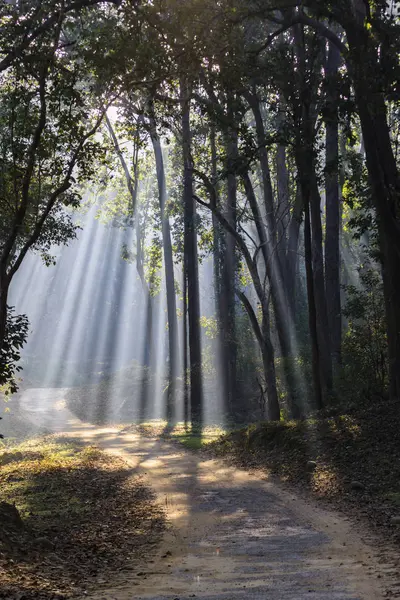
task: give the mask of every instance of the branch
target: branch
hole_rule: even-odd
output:
[[[133,214],[135,213],[137,197],[137,187],[134,183],[124,156],[119,144],[117,137],[107,114],[105,112],[105,118],[106,124],[114,145],[114,148],[118,156],[125,175],[127,185],[132,201],[132,210]]]
[[[252,278],[253,284],[262,306],[265,304],[265,295],[261,281],[258,272],[256,263],[253,260],[250,252],[245,242],[241,236],[216,207],[213,206],[209,203],[205,202],[195,194],[193,194],[193,198],[201,205],[212,211],[216,218],[226,231],[231,234],[234,238],[243,255]]]
[[[13,247],[25,216],[29,200],[29,190],[32,178],[35,163],[36,153],[40,143],[42,134],[46,124],[46,101],[45,86],[47,74],[47,66],[41,76],[39,84],[40,110],[39,118],[28,153],[27,164],[22,184],[22,192],[21,203],[16,213],[13,225],[10,233],[5,243],[2,251],[1,260],[2,268],[5,269],[10,253]]]
[[[299,13],[296,17],[297,19],[295,23],[303,24],[309,26],[313,28],[323,36],[333,43],[339,50],[343,56],[346,56],[348,52],[348,48],[332,30],[321,22],[317,20],[310,17],[304,13]]]
[[[84,8],[96,5],[101,3],[101,0],[77,0],[64,7],[59,11],[57,11],[45,19],[31,34],[26,36],[24,40],[20,44],[15,46],[0,63],[0,72],[1,72],[10,67],[17,58],[21,57],[24,51],[29,48],[33,41],[37,39],[42,34],[50,30],[59,20],[61,15],[74,11],[78,11]],[[118,0],[103,0],[103,1],[117,5],[119,4]]]
[[[255,50],[249,53],[256,56],[269,47],[276,37],[278,37],[295,25],[300,24],[306,25],[311,27],[334,44],[338,48],[342,55],[346,56],[348,49],[347,47],[334,32],[321,22],[309,16],[303,12],[299,12],[286,21],[281,21],[282,25],[281,27],[269,35],[265,43]],[[276,23],[277,19],[270,19]],[[301,3],[299,2],[294,4],[297,5]]]
[[[253,328],[254,333],[261,347],[264,345],[264,340],[262,332],[257,317],[253,308],[247,296],[243,292],[236,288],[235,292],[238,297],[242,303],[248,315]]]
[[[58,198],[71,187],[72,184],[71,179],[73,171],[83,147],[87,140],[96,133],[102,122],[106,109],[103,109],[95,124],[85,135],[81,140],[71,158],[66,174],[62,183],[51,195],[41,216],[32,233],[21,249],[17,259],[10,269],[7,275],[10,281],[19,268],[28,251],[37,241],[41,233],[44,224],[47,218],[54,206]]]

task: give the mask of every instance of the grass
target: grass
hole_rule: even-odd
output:
[[[93,446],[86,447],[63,437],[49,436],[24,442],[16,446],[3,448],[0,452],[0,501],[15,505],[22,519],[23,529],[13,528],[13,524],[0,521],[0,591],[7,590],[5,598],[52,598],[55,591],[61,594],[84,596],[84,591],[100,576],[105,578],[148,552],[160,540],[164,525],[164,514],[138,476],[120,458],[112,457]]]
[[[102,457],[101,451],[94,447],[79,447],[71,442],[59,442],[55,439],[48,438],[44,440],[33,440],[24,442],[0,453],[1,474],[0,478],[1,486],[0,497],[4,502],[15,503],[23,519],[28,519],[34,514],[37,519],[49,515],[55,517],[68,513],[70,517],[74,519],[75,513],[90,510],[83,500],[68,493],[68,489],[61,490],[59,484],[62,478],[61,474],[67,472],[72,476],[85,468],[93,468],[94,464],[100,462]]]
[[[200,427],[194,424],[181,422],[171,425],[165,420],[151,420],[146,422],[132,424],[128,427],[124,426],[124,431],[136,431],[147,437],[159,437],[166,440],[174,441],[191,450],[198,450],[218,440],[222,435],[226,434],[226,430],[218,425],[211,425]]]

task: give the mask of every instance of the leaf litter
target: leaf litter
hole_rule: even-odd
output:
[[[111,456],[93,446],[85,446],[61,436],[48,436],[25,442],[18,446],[0,451],[0,598],[10,600],[65,600],[71,598],[83,598],[88,591],[106,584],[118,572],[135,568],[134,563],[150,555],[161,539],[165,526],[165,514],[139,476],[120,458]]]

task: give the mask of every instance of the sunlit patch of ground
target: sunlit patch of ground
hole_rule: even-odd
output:
[[[57,598],[84,597],[86,590],[106,581],[110,575],[125,568],[131,568],[134,560],[150,552],[161,538],[164,527],[164,512],[155,504],[153,494],[146,488],[138,475],[120,458],[112,457],[93,446],[86,447],[66,438],[50,436],[25,442],[17,446],[0,449],[0,502],[15,503],[23,522],[22,528],[17,525],[6,527],[0,522],[0,598],[29,600]]]
[[[391,403],[378,400],[373,404],[355,409],[350,413],[332,416],[321,414],[307,420],[273,423],[258,423],[225,435],[207,448],[215,454],[229,458],[241,466],[261,468],[267,472],[277,475],[284,481],[300,485],[319,497],[327,500],[346,512],[351,512],[373,528],[381,530],[383,536],[400,544],[400,527],[397,523],[400,518],[400,406],[398,402]]]
[[[189,449],[197,450],[219,439],[219,438],[227,432],[220,425],[209,425],[201,427],[201,429],[197,426],[187,423],[181,422],[171,425],[165,420],[151,420],[147,422],[129,425],[123,427],[122,431],[127,432],[131,431],[140,433],[147,437],[155,437],[178,442]]]

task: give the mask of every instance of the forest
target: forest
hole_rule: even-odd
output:
[[[208,444],[216,455],[234,457],[237,465],[262,464],[294,485],[306,485],[332,498],[345,488],[379,513],[375,520],[399,542],[400,460],[400,1],[380,0],[2,0],[0,9],[0,390],[2,407],[0,463],[7,470],[12,456],[59,462],[49,435],[74,431],[84,445],[101,440],[99,427],[124,427],[147,439],[179,440],[192,450]],[[122,470],[79,445],[83,462],[67,468],[88,471],[97,460],[119,486]],[[8,507],[18,505],[19,491],[0,492],[0,519],[14,518]],[[79,433],[76,420],[93,428],[90,438]],[[0,522],[0,550],[14,534],[2,532]],[[202,595],[206,598],[243,598],[231,590],[231,596]],[[162,519],[155,504],[152,510],[159,525]],[[23,438],[28,446],[15,450]],[[2,598],[14,598],[9,589]]]

